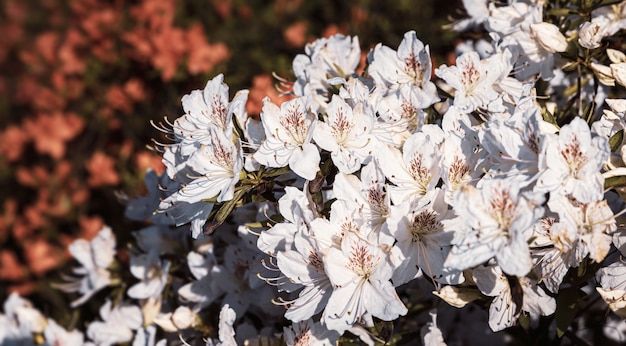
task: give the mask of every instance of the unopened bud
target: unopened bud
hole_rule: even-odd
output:
[[[196,315],[190,308],[183,306],[179,306],[174,312],[172,316],[172,321],[175,326],[180,330],[190,328],[196,324]]]
[[[626,100],[622,99],[607,99],[604,101],[608,104],[612,111],[616,113],[626,113]]]
[[[621,290],[617,289],[613,290],[606,290],[600,287],[595,288],[601,297],[607,304],[612,311],[622,318],[626,318],[626,301],[623,297],[626,295],[626,291]]]
[[[600,25],[596,23],[590,22],[585,22],[580,26],[579,33],[578,43],[583,47],[589,49],[594,49],[599,47],[602,39],[602,33],[600,29]]]
[[[615,80],[612,73],[611,69],[607,66],[600,64],[595,63],[591,63],[591,68],[594,72],[600,83],[604,85],[610,86],[614,86],[615,84]]]
[[[460,308],[471,302],[480,298],[481,294],[477,289],[467,288],[451,286],[445,286],[438,291],[433,291],[433,294],[439,297],[450,305],[455,307]]]
[[[626,62],[626,54],[618,50],[607,48],[606,53],[612,63],[621,63]]]
[[[543,22],[535,23],[530,25],[531,34],[534,39],[546,50],[552,52],[562,52],[566,50],[568,45],[567,41],[565,37],[559,30],[555,25],[549,23]]]
[[[613,77],[617,82],[619,84],[626,87],[626,63],[619,63],[615,64],[611,64],[610,67]]]

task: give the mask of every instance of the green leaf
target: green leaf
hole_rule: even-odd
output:
[[[394,327],[393,322],[389,321],[377,320],[379,321],[375,321],[375,328],[377,332],[378,337],[380,337],[383,341],[387,342],[390,340],[393,333]]]
[[[243,140],[245,137],[243,129],[244,128],[243,124],[241,124],[240,125],[239,120],[234,114],[231,117],[234,127],[233,125],[233,132],[236,138],[239,138]]]
[[[574,95],[578,90],[578,84],[574,83],[565,89],[562,94],[566,97],[570,97]]]
[[[571,14],[574,13],[570,9],[564,8],[553,8],[546,11],[546,14],[550,16],[562,17],[566,17]]]
[[[589,124],[591,124],[591,119],[594,111],[596,107],[595,106],[595,102],[591,102],[585,107],[582,118]]]
[[[267,170],[268,171],[263,172],[262,177],[274,177],[282,175],[287,173],[290,172],[290,168],[288,166],[280,168]]]
[[[555,319],[557,330],[557,335],[560,339],[564,335],[566,331],[571,324],[575,317],[578,309],[578,303],[580,299],[579,290],[575,287],[571,287],[562,289],[557,297],[557,306],[555,314]]]
[[[610,177],[605,179],[604,186],[605,189],[609,189],[626,186],[626,176],[613,176],[615,177]]]
[[[249,186],[243,186],[236,190],[232,199],[223,203],[219,208],[215,215],[213,219],[209,218],[206,222],[203,230],[205,234],[212,234],[215,230],[218,227],[225,221],[241,198],[243,197],[248,190]]]
[[[611,151],[612,152],[616,152],[623,140],[624,134],[624,130],[621,130],[616,133],[609,139],[609,143]]]
[[[579,63],[576,61],[572,61],[574,62],[569,62],[564,66],[563,67],[563,71],[567,72],[571,72],[577,69]]]
[[[596,7],[598,8],[604,6],[612,5],[617,4],[622,2],[624,0],[604,0]]]
[[[530,328],[530,318],[528,314],[523,313],[519,315],[518,322],[518,323],[524,330],[528,331]]]
[[[206,203],[215,204],[217,203],[217,199],[219,195],[217,195],[211,198],[206,198],[201,200],[201,201]]]
[[[585,275],[587,268],[587,261],[585,258],[580,264],[577,269],[577,275],[578,277],[582,277]]]
[[[544,107],[542,114],[543,120],[558,127],[558,124],[556,119],[553,114],[546,109]]]

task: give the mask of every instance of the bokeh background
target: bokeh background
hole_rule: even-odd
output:
[[[262,98],[269,95],[275,103],[281,100],[271,73],[293,81],[292,61],[308,42],[337,33],[358,35],[363,53],[363,65],[368,51],[379,42],[396,49],[406,31],[415,30],[419,39],[430,46],[434,66],[454,61],[454,43],[460,38],[441,27],[459,16],[460,1],[402,0],[391,1],[369,0],[340,1],[332,0],[277,0],[271,1],[237,0],[1,0],[0,5],[0,285],[0,302],[13,290],[29,297],[47,314],[57,316],[68,312],[67,298],[50,287],[50,282],[60,282],[59,274],[70,259],[66,246],[77,238],[91,239],[106,224],[112,227],[121,246],[131,241],[131,232],[143,226],[123,218],[124,199],[144,194],[143,175],[147,168],[163,171],[159,155],[148,148],[152,139],[161,135],[150,123],[176,119],[182,112],[180,97],[194,89],[202,89],[209,79],[223,72],[231,94],[241,89],[251,89],[247,109],[252,115],[260,112]]]

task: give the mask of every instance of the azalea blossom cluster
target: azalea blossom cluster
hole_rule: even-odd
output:
[[[626,27],[626,3],[583,5],[579,8],[566,2],[514,1],[499,3],[466,0],[467,17],[450,25],[454,30],[484,32],[482,38],[461,43],[455,64],[433,67],[428,46],[409,30],[397,48],[379,44],[368,52],[365,72],[356,73],[361,53],[358,37],[337,35],[312,42],[293,60],[294,81],[280,80],[293,98],[278,105],[266,97],[259,120],[245,113],[248,91],[237,91],[232,98],[221,74],[181,99],[185,115],[157,126],[170,141],[157,143],[167,170],[160,176],[150,170],[145,176],[149,195],[129,201],[125,215],[132,220],[148,220],[152,225],[135,233],[136,243],[130,250],[130,271],[134,284],[101,307],[101,320],[89,324],[86,337],[97,345],[131,341],[135,344],[247,344],[330,345],[359,338],[363,343],[405,343],[418,337],[427,345],[475,341],[480,337],[504,343],[503,332],[514,327],[541,330],[545,339],[592,340],[584,315],[577,317],[576,310],[601,311],[604,337],[618,342],[626,340],[626,231],[620,218],[625,207],[626,165],[624,138],[626,103],[623,43],[612,39]],[[118,286],[124,274],[114,267],[115,239],[106,228],[93,242],[74,242],[69,249],[81,264],[59,289],[80,294],[73,304],[78,307],[107,286]],[[2,317],[10,323],[12,336],[32,326],[30,332],[43,333],[44,327],[14,310],[18,297],[12,297]],[[598,304],[583,302],[583,297],[601,297]],[[478,337],[462,329],[485,331]]]

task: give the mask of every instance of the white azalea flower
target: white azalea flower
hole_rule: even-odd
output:
[[[622,62],[618,63],[614,63],[609,66],[613,77],[617,83],[623,86],[626,86],[626,62]]]
[[[328,330],[318,322],[314,322],[308,318],[308,320],[292,324],[291,326],[283,328],[283,334],[285,338],[285,341],[288,346],[331,346],[336,344],[340,336],[334,331]]]
[[[326,273],[322,254],[332,245],[331,234],[327,232],[320,232],[314,228],[314,232],[310,234],[297,233],[294,240],[295,249],[279,252],[277,256],[277,265],[281,272],[288,278],[289,282],[303,288],[298,294],[298,298],[289,301],[279,300],[288,308],[285,317],[294,322],[304,321],[323,310],[327,303],[333,288]]]
[[[347,174],[357,171],[365,160],[369,158],[375,144],[371,134],[374,124],[374,116],[373,111],[370,107],[363,103],[357,104],[354,109],[347,104],[344,100],[334,94],[333,97],[327,108],[327,116],[324,122],[319,122],[313,135],[316,144],[323,149],[331,152],[331,157],[333,162],[340,172]]]
[[[266,98],[264,102],[261,118],[265,132],[265,139],[253,158],[261,164],[270,167],[283,167],[288,165],[295,174],[308,180],[313,180],[319,170],[320,155],[316,146],[311,143],[313,132],[317,120],[314,114],[309,111],[305,97],[301,97],[283,103],[280,108]]]
[[[490,305],[489,312],[489,326],[495,332],[499,331],[514,325],[522,311],[530,312],[531,317],[546,316],[550,315],[556,311],[556,303],[555,299],[549,296],[538,286],[529,279],[525,277],[507,277],[498,266],[488,266],[475,268],[472,275],[478,287],[485,295],[494,297]]]
[[[500,92],[496,89],[496,84],[507,75],[511,67],[501,55],[502,53],[496,54],[489,58],[481,60],[478,53],[472,51],[463,54],[457,58],[455,66],[442,65],[435,70],[435,74],[442,79],[455,90],[454,95],[454,105],[461,110],[468,113],[479,108],[484,108],[488,110],[499,110],[502,108],[497,105],[497,101],[500,96]]]
[[[253,239],[243,239],[244,237],[257,238],[251,234],[246,234],[242,228],[238,228],[238,238],[231,239],[223,252],[222,262],[211,275],[221,292],[227,293],[221,299],[222,304],[228,304],[235,311],[238,316],[243,316],[250,309],[262,309],[268,319],[273,316],[277,318],[284,313],[284,308],[268,303],[277,300],[277,293],[275,288],[267,285],[265,280],[258,279],[265,277],[267,269],[263,266],[262,259],[266,256],[260,250],[252,247],[254,243]]]
[[[618,289],[614,290],[606,290],[600,287],[597,287],[596,290],[609,307],[615,314],[621,318],[626,319],[626,290],[622,290]]]
[[[488,179],[482,181],[482,187],[478,189],[470,185],[466,185],[457,193],[455,211],[461,220],[463,238],[455,244],[444,264],[450,267],[463,270],[485,262],[494,256],[504,272],[510,275],[524,276],[531,270],[532,264],[526,237],[523,232],[533,225],[544,212],[540,205],[540,200],[536,200],[534,196],[524,195],[520,192],[520,183],[515,181],[500,179]]]
[[[0,313],[0,343],[3,345],[27,345],[34,344],[33,333],[41,333],[45,331],[47,323],[46,318],[42,315],[40,311],[36,309],[30,301],[21,297],[17,293],[13,292],[8,296],[3,305],[4,314]]]
[[[197,137],[209,134],[205,131],[212,126],[216,126],[226,133],[232,130],[232,109],[229,113],[229,87],[223,82],[224,78],[222,73],[207,82],[204,90],[194,90],[189,94],[182,97],[182,105],[185,112],[185,116],[178,118],[174,124],[174,131],[184,138],[194,138],[196,141],[203,142],[202,138]]]
[[[230,138],[221,132],[214,129],[210,129],[211,139],[206,145],[202,145],[198,150],[193,153],[186,164],[199,176],[192,176],[192,181],[182,187],[179,192],[174,195],[173,199],[184,202],[193,203],[206,199],[217,197],[217,202],[227,201],[233,198],[234,188],[239,179],[239,174],[243,167],[241,147],[233,142]]]
[[[172,179],[165,173],[158,175],[153,169],[148,169],[144,176],[144,180],[148,195],[137,198],[129,201],[126,207],[124,215],[125,217],[135,221],[143,221],[150,220],[153,224],[166,225],[171,225],[176,222],[163,213],[157,212],[160,203],[164,199],[180,188],[180,184]]]
[[[281,305],[285,305],[287,309],[285,317],[295,322],[306,320],[326,307],[332,291],[332,286],[327,274],[323,258],[329,247],[338,247],[342,240],[345,233],[353,230],[357,230],[361,224],[355,217],[356,211],[346,208],[346,203],[342,201],[336,201],[331,208],[330,220],[319,218],[313,219],[299,227],[294,227],[294,233],[286,237],[289,245],[285,250],[278,251],[276,256],[278,267],[292,285],[286,285],[279,280],[279,290],[290,292],[302,287],[297,298],[288,300],[279,299]]]
[[[200,252],[192,251],[187,254],[187,264],[191,273],[195,279],[179,288],[178,293],[183,301],[196,303],[193,308],[197,311],[210,304],[222,293],[217,284],[216,278],[217,264],[217,260],[213,253],[213,247],[211,243],[207,246],[204,246]]]
[[[567,46],[565,38],[553,24],[543,22],[543,7],[538,3],[514,2],[507,6],[497,7],[492,3],[490,9],[491,15],[487,22],[486,27],[492,36],[499,38],[499,48],[510,50],[513,54],[513,58],[516,62],[516,77],[520,80],[530,80],[538,75],[545,80],[550,80],[554,75],[555,52],[565,50]]]
[[[243,167],[243,154],[240,142],[249,138],[234,140],[233,116],[245,120],[245,104],[248,92],[244,90],[237,93],[232,101],[228,103],[228,87],[223,81],[223,76],[219,75],[209,82],[203,91],[197,90],[183,97],[183,107],[186,113],[172,124],[168,122],[159,129],[174,139],[174,143],[168,144],[155,143],[163,149],[163,160],[168,176],[176,183],[184,187],[168,186],[168,196],[159,201],[158,214],[167,217],[177,226],[191,222],[192,236],[196,239],[203,231],[203,227],[209,214],[212,210],[213,204],[202,201],[216,197],[218,203],[233,198],[234,188]]]
[[[626,291],[626,264],[620,260],[598,270],[596,274],[596,279],[605,290],[622,290]]]
[[[455,22],[451,26],[452,30],[457,31],[462,31],[482,25],[490,16],[488,5],[488,0],[462,0],[463,6],[469,17],[470,18],[464,18]]]
[[[562,127],[558,135],[547,135],[542,143],[542,147],[539,156],[539,173],[535,190],[539,192],[549,192],[553,195],[570,195],[583,203],[589,203],[601,199],[603,194],[603,186],[604,180],[600,172],[603,163],[608,159],[610,152],[607,138],[592,137],[587,123],[581,118],[577,117],[568,124]]]
[[[394,185],[389,187],[389,194],[395,205],[408,201],[414,201],[419,199],[435,188],[441,176],[440,162],[441,158],[441,146],[444,140],[444,133],[437,125],[424,125],[421,132],[417,132],[407,139],[403,146],[402,152],[396,149],[382,146],[376,154],[378,163],[385,175]]]
[[[235,336],[234,325],[236,319],[236,315],[234,310],[230,308],[228,304],[225,304],[220,311],[219,318],[219,323],[218,328],[220,341],[216,346],[236,346]]]
[[[415,278],[420,274],[420,270],[434,280],[442,283],[455,284],[463,283],[464,279],[460,270],[451,270],[443,266],[453,242],[454,232],[446,231],[444,224],[445,220],[450,217],[448,213],[448,205],[444,201],[444,194],[440,189],[436,189],[426,197],[416,202],[405,202],[397,206],[392,207],[389,219],[389,227],[391,234],[398,240],[392,249],[391,259],[394,266],[394,273],[392,280],[396,287]]]
[[[370,61],[368,72],[374,80],[377,87],[382,88],[397,89],[404,85],[408,84],[415,88],[420,89],[420,93],[427,95],[425,104],[423,108],[426,108],[439,100],[434,83],[430,82],[431,74],[431,62],[430,58],[429,47],[424,45],[416,36],[415,31],[410,31],[404,34],[404,37],[399,46],[397,52],[386,46],[378,44],[370,54],[368,58]]]
[[[537,4],[522,2],[513,2],[506,6],[497,6],[493,3],[489,3],[489,9],[490,15],[485,24],[488,31],[497,33],[503,36],[509,35],[519,30],[523,27],[527,27],[531,24],[540,21],[542,17],[542,9]]]
[[[621,2],[607,6],[602,6],[596,9],[592,13],[592,22],[599,24],[602,28],[604,38],[605,37],[613,35],[623,28],[626,28],[626,4]]]
[[[452,285],[448,285],[443,287],[437,291],[431,292],[436,296],[440,298],[450,305],[456,308],[462,308],[473,301],[478,300],[481,296],[480,291],[474,288],[454,286]]]
[[[228,100],[229,87],[223,82],[223,75],[221,74],[208,81],[204,91],[194,90],[188,95],[183,96],[182,103],[185,114],[174,122],[171,130],[162,129],[162,131],[173,134],[175,143],[164,145],[164,163],[167,168],[168,175],[173,179],[185,167],[185,163],[189,156],[198,150],[199,146],[209,144],[215,136],[210,129],[214,128],[230,138],[233,132],[232,116],[236,114],[241,114],[245,112],[245,105],[248,95],[247,91],[238,92],[230,104]]]
[[[324,251],[334,243],[333,238],[336,234],[331,227],[327,227],[328,221],[320,218],[314,219],[311,210],[298,204],[308,202],[303,192],[289,186],[288,194],[279,200],[280,208],[286,219],[293,223],[281,223],[262,233],[258,246],[271,254],[275,254],[277,267],[284,274],[284,278],[279,278],[276,283],[280,291],[293,292],[301,288],[297,298],[286,300],[279,298],[280,305],[284,305],[287,309],[285,317],[295,322],[306,320],[323,309],[326,305],[332,289],[330,282],[326,274],[322,258]],[[277,242],[270,248],[268,241]],[[270,232],[272,233],[271,238],[263,238]],[[272,230],[280,225],[284,226],[279,230]],[[336,208],[335,203],[332,208]]]
[[[141,328],[143,322],[140,307],[124,302],[122,302],[113,308],[111,301],[107,299],[106,303],[100,308],[100,316],[103,320],[90,323],[87,329],[87,335],[95,344],[104,346],[128,342],[132,340],[134,335],[133,331]]]
[[[420,332],[421,338],[423,340],[424,346],[445,346],[447,345],[444,340],[443,335],[441,331],[437,325],[437,315],[436,310],[429,312],[432,319],[432,321],[427,322],[422,328]]]
[[[445,200],[449,205],[454,206],[456,193],[463,186],[478,178],[482,174],[482,170],[478,168],[484,154],[481,149],[477,130],[472,127],[470,117],[466,114],[460,111],[452,105],[444,115],[442,122],[442,128],[445,136],[441,152],[441,161],[443,188],[446,193]]]
[[[79,292],[82,296],[70,304],[74,308],[81,305],[91,298],[97,292],[111,283],[111,274],[107,268],[114,262],[116,242],[115,237],[110,228],[105,226],[90,243],[82,238],[75,241],[69,246],[69,252],[82,266],[73,269],[73,273],[81,277],[62,276],[67,282],[53,285],[65,292]]]
[[[400,149],[408,137],[420,130],[423,125],[425,117],[425,113],[423,109],[429,106],[422,97],[423,93],[418,92],[419,89],[414,88],[409,85],[404,85],[396,90],[389,90],[385,92],[375,92],[378,97],[375,103],[375,108],[378,115],[374,130],[371,132],[382,142]]]
[[[596,279],[602,287],[596,287],[596,289],[604,301],[608,304],[609,308],[622,318],[626,318],[626,265],[621,261],[617,261],[606,267],[600,269],[596,274]]]
[[[353,175],[348,175],[340,173],[336,175],[333,185],[333,190],[337,199],[346,203],[348,209],[354,210],[358,210],[358,215],[363,225],[363,230],[368,238],[371,237],[375,242],[393,244],[393,239],[389,234],[388,226],[386,221],[389,214],[391,203],[387,191],[389,187],[384,183],[385,179],[380,166],[377,161],[373,161],[361,169],[361,180]]]
[[[239,141],[233,143],[232,136],[228,136],[214,127],[207,129],[211,133],[210,142],[200,145],[185,162],[186,168],[184,172],[185,182],[180,189],[176,191],[160,202],[159,212],[166,214],[175,221],[177,226],[191,222],[192,235],[195,239],[203,232],[202,228],[214,205],[206,200],[215,198],[217,202],[227,201],[233,198],[235,186],[239,181],[243,165],[242,151]]]
[[[392,320],[407,313],[407,309],[397,295],[390,281],[393,271],[384,249],[369,242],[353,231],[347,231],[344,236],[340,248],[330,247],[324,255],[323,261],[329,278],[334,288],[324,312],[324,319],[326,327],[341,333],[362,320],[366,313],[384,320]]]
[[[401,85],[410,83],[418,87],[430,81],[431,67],[429,48],[422,43],[416,36],[415,31],[408,31],[404,35],[397,52],[390,48],[379,43],[371,53],[371,60],[368,71],[376,83],[377,87],[396,88]]]
[[[497,175],[504,175],[516,179],[527,180],[530,184],[538,171],[538,159],[540,148],[540,143],[543,136],[540,124],[544,122],[541,115],[541,109],[533,101],[532,106],[525,110],[517,107],[514,113],[508,118],[492,117],[485,122],[479,129],[478,134],[482,148],[489,154],[488,159],[490,164],[489,171]]]
[[[141,300],[142,309],[144,320],[150,324],[160,309],[161,305],[162,293],[167,283],[169,276],[170,261],[166,260],[161,260],[157,248],[147,253],[137,254],[131,254],[130,265],[131,274],[141,281],[128,288],[127,295],[132,298]]]
[[[616,316],[612,316],[607,316],[602,329],[605,336],[618,344],[626,342],[626,319]]]
[[[309,198],[305,192],[295,187],[289,186],[285,188],[285,194],[279,199],[278,204],[279,211],[285,220],[285,222],[278,223],[261,233],[257,242],[257,247],[262,251],[270,255],[275,255],[280,251],[291,250],[294,240],[295,235],[299,232],[306,234],[309,233],[311,222],[315,219],[315,215],[313,207]]]
[[[170,196],[159,203],[159,208],[156,212],[161,214],[170,219],[178,227],[182,226],[186,224],[190,224],[191,236],[195,239],[199,237],[204,232],[203,228],[213,208],[214,204],[203,201],[199,201],[194,203],[190,203],[182,201],[177,201],[175,196]]]
[[[591,62],[590,67],[594,73],[600,83],[606,86],[615,86],[615,80],[611,71],[610,67],[599,63]]]
[[[166,284],[169,273],[170,261],[160,259],[158,252],[154,251],[141,254],[131,255],[130,264],[130,270],[133,276],[141,281],[129,288],[127,293],[131,298],[142,299],[152,298],[156,299],[160,297],[162,291]]]
[[[582,248],[577,244],[579,239],[574,228],[568,227],[562,227],[557,223],[555,218],[548,217],[544,217],[532,228],[532,232],[530,248],[532,258],[535,265],[534,267],[540,277],[540,281],[543,282],[548,290],[554,293],[558,292],[560,284],[570,268],[577,267],[582,259]]]
[[[559,215],[559,222],[552,227],[564,228],[579,241],[576,245],[576,257],[579,264],[585,256],[589,255],[592,260],[599,263],[606,257],[610,249],[612,242],[612,234],[616,229],[616,225],[613,213],[605,200],[600,200],[590,203],[579,203],[562,196],[558,198],[551,198],[548,202],[548,207]]]
[[[537,270],[546,286],[551,291],[556,293],[569,268],[578,267],[587,255],[599,264],[605,258],[611,247],[612,235],[616,228],[614,217],[605,200],[587,204],[576,203],[566,197],[562,196],[548,201],[548,207],[559,215],[558,220],[551,218],[544,218],[541,223],[534,228],[533,239],[531,249]]]
[[[554,77],[555,49],[564,49],[563,41],[557,39],[555,47],[543,44],[553,44],[550,42],[541,43],[542,32],[534,32],[530,29],[526,29],[517,31],[505,39],[503,45],[514,51],[518,54],[516,77],[521,80],[530,80],[538,75],[545,80],[549,80]]]
[[[59,325],[52,319],[48,318],[46,324],[46,328],[43,333],[47,345],[82,345],[84,341],[84,337],[83,333],[78,330],[67,331],[66,329]]]
[[[313,101],[311,107],[314,114],[325,108],[329,98],[329,88],[332,86],[327,82],[334,77],[340,77],[346,79],[354,73],[360,59],[360,49],[358,37],[351,37],[337,34],[327,38],[322,38],[306,45],[304,54],[297,55],[293,62],[293,70],[296,75],[296,82],[294,83],[293,90],[296,96],[311,96]]]

